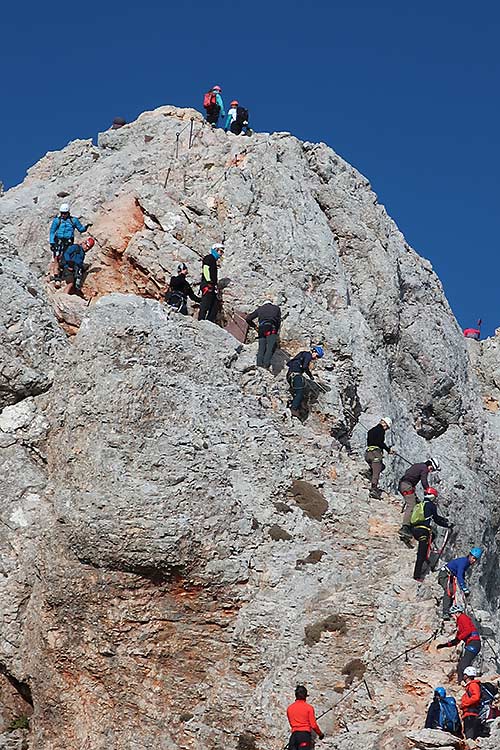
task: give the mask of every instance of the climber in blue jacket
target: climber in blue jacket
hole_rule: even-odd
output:
[[[59,265],[60,259],[66,248],[74,243],[75,228],[81,233],[86,231],[92,224],[82,225],[78,218],[70,216],[70,207],[67,203],[63,203],[60,207],[60,215],[54,218],[51,224],[49,237],[49,241],[52,253],[52,260],[49,267],[49,271],[54,277],[58,277]]]
[[[438,582],[444,590],[443,603],[443,619],[450,620],[450,607],[454,601],[457,585],[466,597],[470,592],[465,576],[467,570],[481,559],[482,553],[481,548],[473,547],[467,556],[456,558],[448,562],[444,568],[439,573],[438,578]]]

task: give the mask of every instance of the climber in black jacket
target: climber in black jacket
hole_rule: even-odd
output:
[[[187,300],[188,297],[197,303],[201,303],[201,298],[196,295],[193,290],[191,285],[186,278],[188,271],[186,264],[180,263],[177,268],[179,274],[171,277],[168,290],[165,296],[167,304],[171,306],[184,315],[188,315]]]
[[[215,323],[217,318],[218,306],[217,286],[218,282],[218,266],[223,259],[224,251],[224,246],[221,244],[216,244],[212,246],[209,254],[204,257],[202,263],[202,276],[200,286],[202,297],[200,306],[198,320],[208,320]]]
[[[423,565],[427,558],[429,548],[432,538],[432,532],[431,523],[433,522],[440,526],[451,530],[453,526],[446,518],[438,515],[437,508],[437,501],[438,493],[436,489],[432,487],[428,487],[425,491],[424,496],[424,501],[417,503],[413,510],[410,522],[411,533],[418,542],[417,557],[414,570],[414,579],[419,582],[423,582]]]
[[[302,351],[287,362],[288,370],[287,378],[292,394],[293,398],[291,406],[291,414],[296,417],[300,417],[300,408],[303,400],[305,388],[305,382],[304,375],[307,374],[310,379],[314,379],[313,375],[310,369],[311,362],[324,356],[324,349],[320,346],[313,346],[310,351]]]
[[[385,432],[391,428],[392,424],[392,420],[387,417],[383,417],[377,425],[369,430],[367,436],[367,448],[365,454],[365,461],[369,464],[371,475],[371,484],[370,497],[381,498],[381,491],[378,487],[379,478],[381,473],[385,468],[383,461],[383,450],[390,454],[392,449],[385,444]]]
[[[273,354],[277,346],[278,334],[281,323],[281,311],[279,306],[275,304],[274,299],[269,298],[266,302],[256,309],[252,314],[246,315],[245,319],[248,324],[253,325],[253,321],[258,318],[258,339],[259,343],[257,357],[257,366],[267,369],[270,367]]]

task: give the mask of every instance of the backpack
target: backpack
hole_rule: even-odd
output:
[[[239,106],[237,107],[236,116],[236,123],[237,123],[241,125],[245,122],[248,122],[249,114],[247,109]]]
[[[461,729],[460,719],[455,699],[452,697],[446,697],[439,700],[440,710],[439,722],[442,730],[453,733]]]
[[[85,257],[85,253],[81,246],[75,244],[68,247],[64,252],[62,258],[62,266],[67,267],[72,266],[76,268],[82,268]]]
[[[215,107],[217,103],[217,100],[215,92],[211,91],[209,91],[204,95],[203,106],[205,109],[209,109]]]
[[[410,520],[410,525],[414,526],[419,524],[427,520],[425,516],[425,505],[426,501],[424,500],[416,503],[413,509]]]
[[[61,225],[62,219],[59,215],[58,217],[56,217],[58,220],[58,224],[55,230],[56,233],[60,226]],[[75,228],[74,221],[72,216],[70,216],[68,217],[73,227],[74,228]]]
[[[481,697],[478,716],[481,722],[486,722],[490,719],[495,718],[490,716],[492,709],[492,703],[498,693],[498,688],[493,683],[485,682],[480,684],[481,692]]]

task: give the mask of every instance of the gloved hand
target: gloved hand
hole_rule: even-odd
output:
[[[86,231],[92,226],[94,225],[92,223],[88,223],[86,226],[85,231]]]
[[[448,646],[448,644],[446,643],[442,644],[438,644],[436,648],[438,650],[449,647]]]
[[[454,524],[452,523],[448,523],[448,528],[451,532],[454,528]]]
[[[320,740],[323,740],[325,735],[323,734],[325,733],[320,733],[318,736]]]
[[[56,244],[55,243],[51,243],[50,246],[51,251],[54,252],[55,252],[56,248]]]
[[[470,590],[468,588],[464,588],[462,591],[465,596],[469,596],[470,594]]]

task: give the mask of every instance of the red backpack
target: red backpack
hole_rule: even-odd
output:
[[[216,96],[215,92],[211,91],[208,91],[204,96],[203,105],[205,109],[213,108],[216,104]]]

